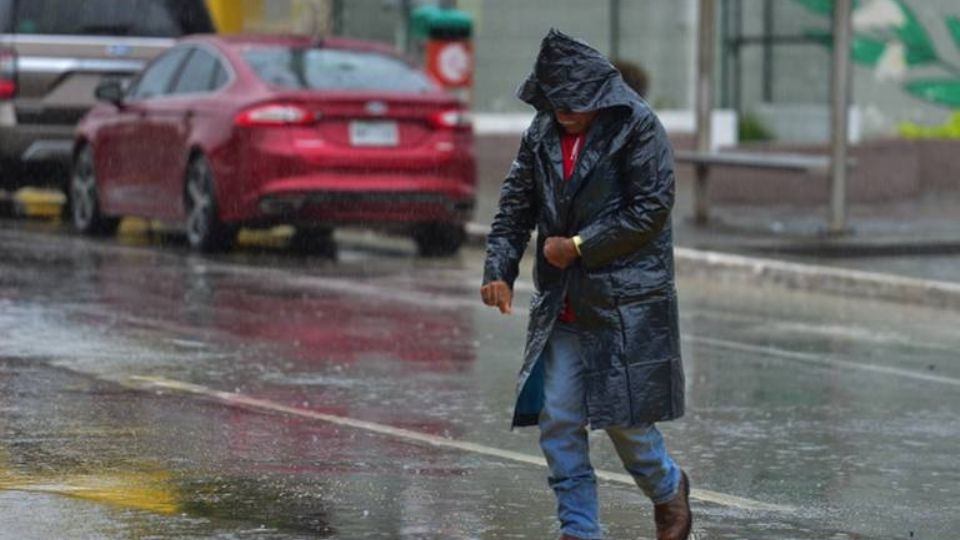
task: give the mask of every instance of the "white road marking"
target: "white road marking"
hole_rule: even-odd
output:
[[[890,375],[928,382],[960,386],[960,379],[952,377],[887,366],[859,363],[819,354],[791,351],[774,347],[748,344],[735,341],[692,335],[683,335],[682,339],[693,343],[707,345],[719,348],[792,360],[829,367],[840,367],[846,369],[866,371],[879,374]]]
[[[713,267],[726,267],[739,270],[752,277],[759,277],[772,272],[779,272],[790,277],[823,280],[827,278],[842,280],[863,285],[881,285],[891,287],[903,287],[918,291],[960,294],[960,283],[912,277],[886,273],[864,271],[832,266],[793,262],[784,260],[741,255],[705,250],[681,247],[677,246],[673,249],[678,262],[696,263],[701,265],[701,269],[709,269]]]
[[[441,448],[447,448],[542,467],[547,467],[543,458],[527,454],[395,427],[383,424],[293,407],[232,392],[219,391],[208,387],[159,377],[133,376],[127,379],[127,385],[140,389],[161,389],[209,398],[230,406],[277,413],[320,421],[420,443]],[[750,511],[792,512],[793,508],[783,505],[772,504],[704,489],[692,489],[690,497],[699,501]],[[611,482],[635,486],[634,480],[627,474],[596,470],[597,477]]]

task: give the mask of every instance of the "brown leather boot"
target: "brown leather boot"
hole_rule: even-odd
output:
[[[692,515],[689,504],[690,482],[685,472],[681,471],[681,483],[676,496],[668,501],[654,506],[654,513],[657,535],[657,540],[684,540],[688,539],[692,526]]]

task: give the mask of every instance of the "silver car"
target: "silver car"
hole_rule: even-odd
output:
[[[129,77],[141,70],[146,62],[173,45],[175,38],[188,34],[213,32],[214,28],[204,0],[0,0],[0,189],[13,189],[27,185],[52,185],[63,188],[66,174],[25,174],[28,165],[69,165],[75,124],[94,103],[94,90],[104,77]]]

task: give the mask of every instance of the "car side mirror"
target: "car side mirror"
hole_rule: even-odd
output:
[[[122,105],[125,97],[125,90],[121,81],[114,79],[103,80],[96,88],[95,95],[97,100],[110,103],[118,107]]]

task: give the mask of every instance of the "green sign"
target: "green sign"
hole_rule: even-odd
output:
[[[414,35],[425,38],[468,38],[472,35],[473,21],[471,15],[463,11],[452,9],[447,9],[431,5],[426,5],[416,8],[411,15],[411,25]]]

